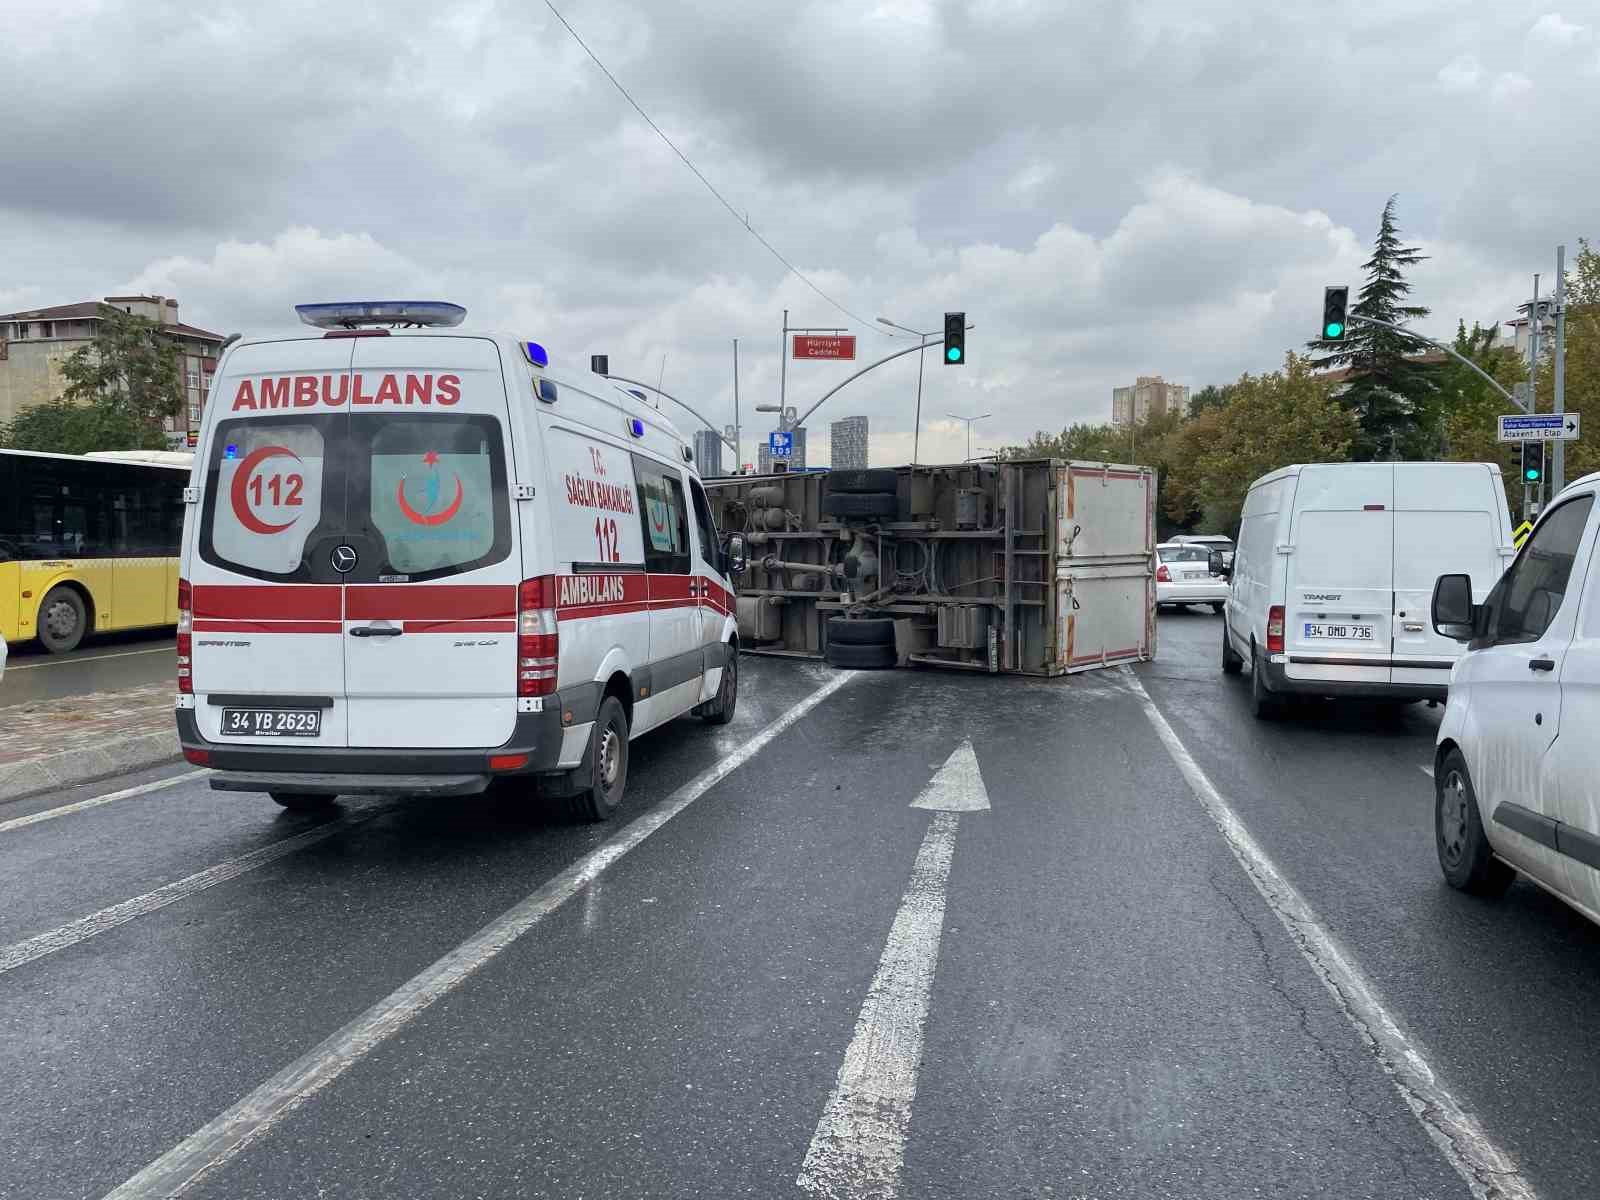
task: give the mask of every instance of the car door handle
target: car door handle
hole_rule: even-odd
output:
[[[365,627],[354,627],[349,630],[350,636],[363,637],[387,637],[398,636],[403,633],[403,628],[391,626],[367,626]]]
[[[1529,661],[1528,666],[1531,671],[1546,672],[1554,671],[1556,665],[1554,660],[1546,658],[1537,658]]]

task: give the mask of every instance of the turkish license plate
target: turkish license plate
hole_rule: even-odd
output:
[[[1195,581],[1204,580],[1209,578],[1209,573],[1205,571],[1193,570],[1183,572],[1183,578],[1188,581]]]
[[[226,708],[223,712],[222,730],[224,735],[266,737],[317,737],[320,732],[320,709],[248,709]]]
[[[1314,639],[1370,641],[1375,637],[1375,626],[1364,624],[1340,624],[1304,623],[1304,637],[1309,640]]]

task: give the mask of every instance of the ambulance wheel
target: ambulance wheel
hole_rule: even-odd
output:
[[[700,715],[706,723],[714,725],[726,725],[733,719],[737,702],[737,664],[738,658],[736,650],[730,644],[728,659],[723,668],[718,693],[712,701],[701,707]]]
[[[37,631],[38,639],[47,650],[53,653],[69,652],[78,646],[86,630],[87,618],[86,607],[80,594],[72,587],[56,586],[47,593],[38,610]]]
[[[322,811],[331,806],[337,797],[333,794],[323,793],[305,793],[272,792],[268,793],[274,801],[288,811],[297,813]]]
[[[592,730],[588,758],[591,765],[590,784],[572,797],[570,801],[573,815],[581,820],[595,822],[608,820],[619,807],[625,788],[629,751],[627,718],[620,702],[615,696],[607,696],[602,703]]]

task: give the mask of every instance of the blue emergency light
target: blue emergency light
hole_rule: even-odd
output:
[[[238,448],[236,444],[226,444],[224,455],[225,458],[230,460],[238,458]]]
[[[409,326],[435,328],[460,326],[466,315],[466,308],[449,302],[408,300],[404,301],[359,301],[301,304],[295,306],[299,318],[304,324],[323,329],[346,329],[369,325]]]
[[[636,438],[642,438],[645,433],[645,426],[643,421],[637,418],[629,418],[629,431],[632,436]]]
[[[530,364],[537,368],[547,368],[549,359],[546,349],[537,342],[529,341],[521,343],[522,351]]]

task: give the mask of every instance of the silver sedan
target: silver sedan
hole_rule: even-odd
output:
[[[1221,612],[1229,594],[1230,584],[1226,578],[1212,574],[1210,567],[1210,549],[1201,543],[1161,543],[1157,546],[1158,566],[1156,576],[1157,608],[1210,604],[1215,612]]]

